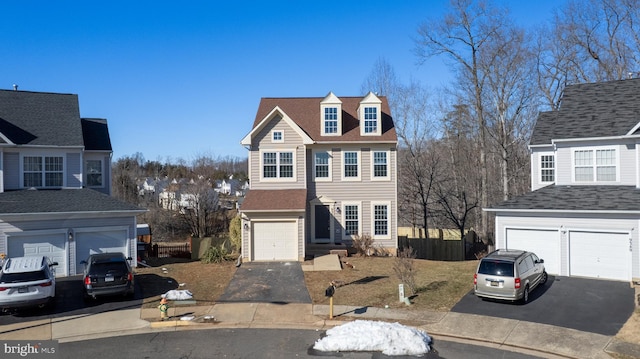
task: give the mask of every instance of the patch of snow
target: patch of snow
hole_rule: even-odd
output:
[[[326,337],[320,339],[315,343],[313,348],[320,351],[331,352],[364,351],[379,351],[386,355],[392,356],[403,355],[421,355],[429,352],[432,339],[424,331],[414,328],[405,326],[398,323],[391,323],[374,321],[356,320],[327,330]]]
[[[188,290],[169,290],[169,291],[165,293],[162,297],[167,299],[168,300],[189,300],[193,298],[193,294]]]

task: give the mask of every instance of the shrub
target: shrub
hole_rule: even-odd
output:
[[[366,234],[355,236],[352,243],[352,248],[354,248],[356,252],[356,255],[361,256],[370,256],[375,255],[376,251],[374,247],[374,241],[371,235],[364,233]]]
[[[224,261],[228,260],[228,251],[225,246],[225,243],[221,243],[220,245],[216,246],[212,246],[207,249],[202,258],[201,261],[205,263],[220,263]]]
[[[401,282],[408,287],[412,295],[416,293],[416,274],[414,266],[414,260],[416,257],[415,251],[410,247],[404,247],[398,254],[394,261],[393,269],[396,275]]]
[[[242,241],[241,234],[241,217],[238,215],[233,218],[230,222],[229,227],[229,235],[232,247],[232,250],[236,253],[240,252],[241,248],[241,239]]]

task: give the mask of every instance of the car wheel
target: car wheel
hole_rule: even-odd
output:
[[[527,285],[524,290],[524,291],[522,299],[523,304],[524,304],[528,303],[529,299],[529,286]]]
[[[543,285],[547,282],[548,278],[548,276],[546,272],[547,271],[543,271],[543,272],[542,276],[540,280],[540,284]]]

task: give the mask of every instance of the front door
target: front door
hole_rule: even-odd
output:
[[[328,205],[315,205],[315,229],[314,238],[316,243],[331,243],[331,233],[330,229],[331,225],[331,219],[329,207]]]

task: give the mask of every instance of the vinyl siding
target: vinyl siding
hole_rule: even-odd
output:
[[[66,166],[65,168],[66,172],[66,187],[82,187],[82,169],[81,158],[80,153],[67,153],[65,162]]]
[[[4,160],[4,168],[3,172],[4,180],[4,190],[13,190],[21,188],[20,181],[20,165],[19,161],[20,157],[18,152],[5,152],[3,160]]]
[[[252,189],[284,189],[305,188],[305,152],[302,138],[279,116],[276,116],[253,138],[252,149],[249,154],[251,186]],[[264,151],[294,151],[295,180],[262,180],[262,161],[261,156]],[[271,140],[271,135],[274,130],[283,132],[284,141],[281,143],[273,143]]]
[[[596,141],[590,142],[580,142],[579,145],[566,143],[557,146],[556,167],[558,185],[588,185],[593,184],[604,185],[608,184],[617,185],[636,185],[636,174],[637,170],[636,163],[636,153],[634,144],[613,144],[610,142]],[[573,164],[573,152],[578,149],[597,149],[600,148],[616,148],[617,173],[618,177],[616,182],[575,182],[573,178],[574,165]],[[536,168],[540,163],[535,163],[536,171],[540,170]],[[532,169],[535,164],[532,162]],[[534,158],[532,154],[532,161]]]
[[[389,202],[389,224],[390,238],[377,240],[375,242],[385,247],[396,247],[397,243],[397,188],[397,175],[396,170],[397,154],[394,146],[368,146],[346,145],[342,147],[317,146],[307,151],[307,161],[310,165],[308,172],[309,176],[308,196],[309,200],[319,197],[328,198],[335,202],[335,206],[343,207],[343,202],[360,204],[360,211],[361,215],[360,222],[362,233],[373,234],[372,221],[372,202]],[[313,181],[313,151],[329,151],[331,159],[331,169],[332,177],[331,181]],[[360,181],[342,181],[343,164],[342,159],[343,151],[361,151],[359,167],[360,175]],[[388,169],[390,174],[389,181],[371,180],[372,162],[372,151],[382,151],[387,150],[389,154]],[[336,242],[343,240],[344,222],[343,213],[335,216],[335,220],[339,221],[335,227],[341,232],[334,232]]]

